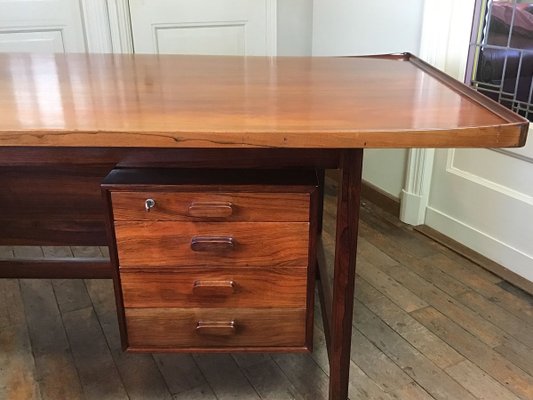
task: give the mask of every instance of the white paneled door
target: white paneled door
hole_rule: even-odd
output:
[[[130,9],[135,53],[225,55],[276,55],[276,15],[275,0],[130,0]]]
[[[0,0],[0,52],[82,52],[86,51],[82,20],[79,1],[69,0]]]

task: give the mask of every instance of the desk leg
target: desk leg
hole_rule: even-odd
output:
[[[319,234],[322,232],[323,224],[323,215],[325,184],[325,169],[317,169],[317,177],[319,186],[318,191],[318,209],[317,213],[318,217],[318,221],[317,230]]]
[[[339,184],[337,210],[336,236],[331,323],[330,329],[331,339],[330,362],[330,381],[329,400],[347,400],[348,394],[353,306],[358,226],[361,188],[362,160],[363,149],[344,150],[341,159],[341,179]]]

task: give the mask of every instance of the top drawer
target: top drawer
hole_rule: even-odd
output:
[[[196,221],[209,222],[224,221],[247,222],[309,222],[312,200],[317,194],[317,182],[315,170],[254,170],[158,169],[116,169],[110,172],[103,182],[102,187],[112,206],[113,220],[118,221]]]
[[[231,221],[248,222],[252,221],[265,222],[283,221],[288,222],[309,222],[309,193],[227,193],[205,192],[184,192],[152,191],[111,192],[114,220],[146,220],[153,221],[162,220],[185,221]],[[147,212],[146,208],[147,200],[152,206]]]

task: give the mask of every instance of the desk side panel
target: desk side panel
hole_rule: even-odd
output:
[[[104,220],[104,210],[99,187],[100,182],[113,165],[106,166],[98,165],[57,165],[59,166],[0,167],[0,202],[5,210],[0,215],[0,244],[6,245],[107,245]]]

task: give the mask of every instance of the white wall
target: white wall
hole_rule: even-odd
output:
[[[277,35],[277,50],[279,56],[309,56],[312,52],[313,11],[313,0],[281,0],[277,2],[277,20],[278,26]]]
[[[380,189],[396,199],[400,199],[400,195],[404,185],[406,171],[407,157],[407,150],[403,149],[395,149],[377,150],[369,149],[364,151],[363,166],[363,180]]]
[[[400,52],[406,51],[417,54],[419,50],[424,0],[412,0],[408,1],[388,0],[373,1],[369,0],[314,0],[313,15],[313,32],[312,55],[317,56],[374,54]],[[405,149],[393,149],[391,150],[369,150],[365,151],[363,179],[394,197],[399,198],[404,182],[407,153]]]
[[[313,55],[346,55],[400,52],[406,51],[417,53],[419,48],[423,6],[424,0],[411,0],[407,1],[389,0],[314,0],[313,19]]]

